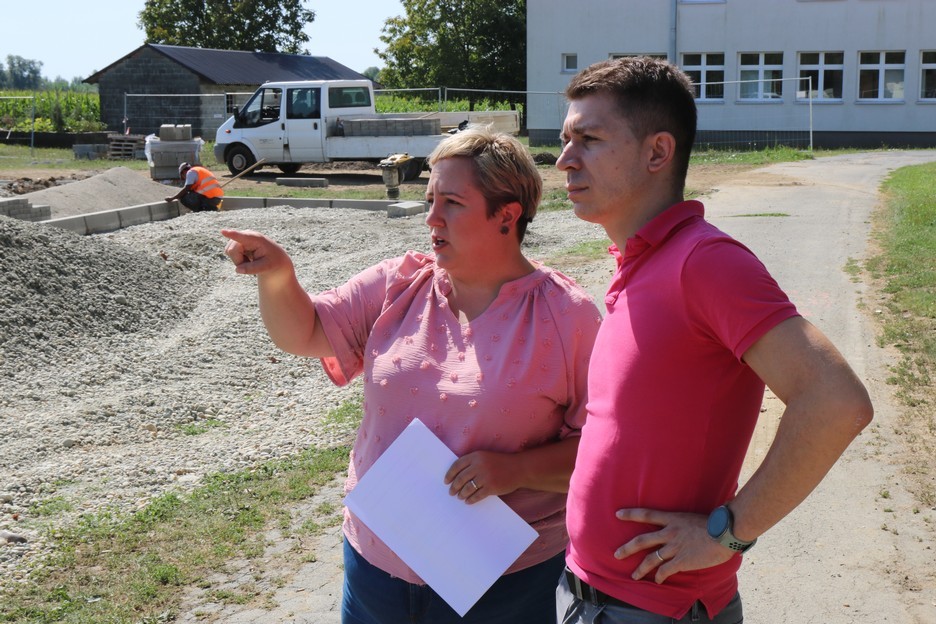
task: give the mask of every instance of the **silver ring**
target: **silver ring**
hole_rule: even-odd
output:
[[[661,562],[665,563],[666,561],[661,555],[658,548],[658,550],[653,553],[656,555],[656,556],[660,561]]]
[[[469,482],[474,488],[476,490],[480,489],[473,479],[472,478]]]

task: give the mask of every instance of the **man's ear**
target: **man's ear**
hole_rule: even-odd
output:
[[[647,140],[647,147],[649,151],[648,166],[648,170],[652,173],[658,173],[670,165],[674,158],[676,147],[676,142],[674,137],[671,133],[663,131],[650,135]]]

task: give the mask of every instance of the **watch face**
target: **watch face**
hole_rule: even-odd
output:
[[[708,519],[707,527],[708,533],[713,539],[718,539],[730,528],[731,518],[730,510],[724,506],[720,506],[711,513]]]

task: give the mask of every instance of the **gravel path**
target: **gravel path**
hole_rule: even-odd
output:
[[[316,361],[285,355],[270,342],[260,320],[254,278],[236,275],[222,250],[221,228],[255,229],[271,235],[289,249],[306,289],[316,291],[331,287],[385,257],[427,247],[426,228],[421,217],[388,220],[383,213],[352,210],[300,209],[284,207],[213,213],[191,213],[174,220],[134,227],[106,235],[81,237],[59,229],[0,217],[0,381],[0,422],[5,423],[0,443],[0,528],[27,541],[0,548],[0,583],[23,578],[25,563],[37,561],[46,550],[37,509],[43,502],[65,500],[73,508],[63,519],[107,508],[134,510],[168,489],[193,487],[205,473],[238,470],[315,445],[349,442],[352,431],[319,425],[323,415],[360,391],[356,384],[342,390],[331,385]],[[567,211],[540,214],[528,233],[529,256],[544,259],[585,240],[604,239],[603,231],[579,221]],[[199,435],[186,435],[186,426],[220,422]],[[602,284],[610,271],[603,262],[592,282]]]

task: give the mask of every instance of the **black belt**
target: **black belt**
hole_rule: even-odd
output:
[[[595,605],[608,604],[636,608],[632,605],[605,593],[589,585],[576,576],[567,566],[564,571],[564,573],[569,587],[572,593],[580,600],[590,602]]]

